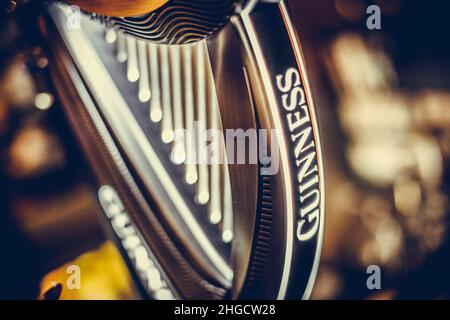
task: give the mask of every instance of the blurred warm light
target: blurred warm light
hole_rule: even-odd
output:
[[[42,173],[51,168],[60,167],[65,163],[65,155],[63,150],[57,137],[41,128],[35,126],[31,126],[25,128],[14,137],[8,153],[8,174],[17,178],[36,175]]]
[[[403,214],[407,216],[413,216],[418,214],[421,205],[422,197],[420,182],[416,180],[405,178],[400,178],[394,182],[394,198],[395,206],[399,213]]]
[[[324,265],[319,270],[317,277],[317,284],[314,288],[311,299],[316,300],[323,300],[332,299],[340,293],[343,288],[343,284],[339,274],[338,274],[336,270],[328,266]]]
[[[444,175],[444,157],[450,155],[450,92],[423,89],[415,92],[399,91],[397,75],[392,62],[380,44],[375,44],[369,39],[355,33],[342,33],[330,44],[327,65],[337,96],[337,112],[344,137],[341,141],[345,156],[345,163],[351,174],[347,177],[345,172],[335,175],[346,188],[328,188],[328,218],[339,231],[327,233],[324,250],[328,262],[341,263],[362,267],[372,264],[379,264],[393,273],[419,265],[428,254],[441,245],[447,228],[445,221],[448,208],[448,197],[441,191]],[[341,236],[347,232],[352,232],[350,237]],[[332,251],[341,252],[333,255]]]
[[[391,140],[405,137],[404,132],[411,129],[412,123],[411,115],[406,100],[403,96],[396,94],[374,93],[366,93],[365,98],[350,96],[344,97],[339,108],[339,113],[343,128],[355,139],[361,138],[365,140],[370,139],[376,140],[381,139]]]
[[[34,103],[36,107],[37,108],[41,110],[46,110],[50,108],[53,105],[54,99],[52,94],[45,92],[40,92],[42,93],[38,93],[35,98]]]
[[[375,47],[369,47],[362,37],[356,34],[343,34],[336,39],[332,44],[330,48],[330,56],[331,60],[329,68],[333,69],[332,77],[339,89],[342,96],[353,95],[351,96],[361,97],[361,100],[365,99],[365,95],[369,91],[386,89],[398,82],[397,76],[390,60],[381,48]]]
[[[416,123],[422,128],[450,129],[450,92],[431,90],[426,90],[417,97],[414,102],[414,108],[415,106],[414,114]]]
[[[377,249],[379,260],[381,264],[396,263],[398,256],[403,248],[403,240],[401,227],[398,222],[393,219],[385,219],[379,223],[375,235],[375,240],[377,245]]]
[[[377,186],[384,187],[390,186],[395,179],[395,177],[406,169],[414,166],[414,158],[412,153],[408,146],[387,142],[388,143],[378,142],[368,142],[349,145],[347,154],[349,163],[354,172],[363,179]]]
[[[32,106],[36,92],[36,87],[31,75],[25,66],[24,62],[20,59],[17,59],[8,69],[2,80],[1,88],[1,92],[10,106],[22,109]]]
[[[412,150],[414,151],[417,165],[417,171],[423,183],[429,186],[438,187],[442,180],[443,172],[443,158],[438,144],[435,139],[424,135],[417,135],[412,135],[411,140]]]

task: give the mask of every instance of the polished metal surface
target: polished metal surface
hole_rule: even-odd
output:
[[[80,29],[69,29],[65,23],[67,13],[64,6],[52,4],[49,8],[50,16],[76,68],[77,76],[82,78],[128,170],[159,223],[152,222],[145,213],[125,207],[122,214],[146,242],[161,227],[171,240],[149,241],[148,246],[161,272],[166,273],[172,296],[181,298],[288,299],[308,298],[313,285],[320,257],[324,218],[324,183],[318,126],[301,50],[284,1],[247,1],[223,9],[232,2],[204,4],[201,9],[194,3],[177,6],[166,7],[143,18],[128,19],[108,18],[108,26],[83,15]],[[177,249],[181,260],[189,265],[192,278],[182,277],[172,270],[160,251],[164,246]],[[238,130],[248,134],[241,142],[248,138],[248,153],[242,163],[230,151],[230,141],[239,148]],[[109,186],[100,188],[125,203],[128,195]],[[169,21],[178,14],[191,23],[181,27]],[[195,293],[193,289],[199,282],[205,287],[205,293]],[[202,22],[201,32],[189,32],[196,28],[197,19]],[[159,44],[151,41],[184,44],[176,45]],[[125,257],[132,258],[130,251],[125,251]],[[190,20],[192,12],[197,12],[194,20]],[[105,202],[104,193],[100,193],[101,201]],[[269,133],[265,140],[260,133]],[[210,134],[219,130],[219,135]]]

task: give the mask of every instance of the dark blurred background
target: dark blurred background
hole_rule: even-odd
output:
[[[324,146],[327,194],[325,239],[322,262],[313,295],[314,299],[433,299],[450,298],[448,229],[449,209],[450,117],[450,46],[448,42],[450,1],[378,0],[290,0],[290,5],[309,68]],[[82,292],[67,294],[65,298],[100,298],[105,299],[134,298],[134,293],[119,256],[112,245],[106,240],[96,217],[99,211],[91,184],[91,173],[71,133],[53,90],[47,69],[48,63],[46,44],[39,35],[38,20],[45,7],[38,1],[2,1],[0,10],[0,298],[34,298],[64,275],[64,266],[74,260],[84,266],[87,284]],[[366,284],[368,265],[379,265],[382,271],[382,290],[368,290]],[[366,9],[373,3],[381,8],[381,30],[368,30]]]

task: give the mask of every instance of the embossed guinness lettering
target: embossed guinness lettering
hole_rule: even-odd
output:
[[[282,106],[284,110],[291,141],[293,145],[293,152],[292,156],[295,157],[297,189],[299,193],[299,209],[297,213],[297,221],[296,236],[299,241],[307,241],[316,235],[319,226],[320,206],[321,197],[320,196],[317,157],[311,121],[305,94],[301,81],[301,77],[297,68],[290,68],[283,74],[276,75],[276,82],[278,90],[282,93],[281,98]]]

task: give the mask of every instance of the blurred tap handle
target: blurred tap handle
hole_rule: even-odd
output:
[[[69,4],[78,6],[83,10],[88,12],[117,17],[127,17],[136,16],[151,12],[157,9],[171,0],[61,0]],[[11,13],[15,11],[17,6],[28,3],[28,0],[0,0],[0,13]],[[53,2],[58,0],[49,0]],[[37,0],[41,2],[45,0]]]
[[[94,13],[106,15],[111,16],[123,17],[130,16],[135,16],[143,14],[148,13],[157,9],[169,1],[170,0],[63,0],[72,5],[77,5],[83,10]]]
[[[52,1],[62,1],[72,5],[76,5],[85,11],[109,16],[124,17],[136,16],[151,12],[159,8],[171,0],[49,0]],[[18,7],[29,2],[28,0],[0,0],[0,14],[5,13],[11,13],[15,11],[17,6]],[[45,0],[37,0],[42,2]]]

